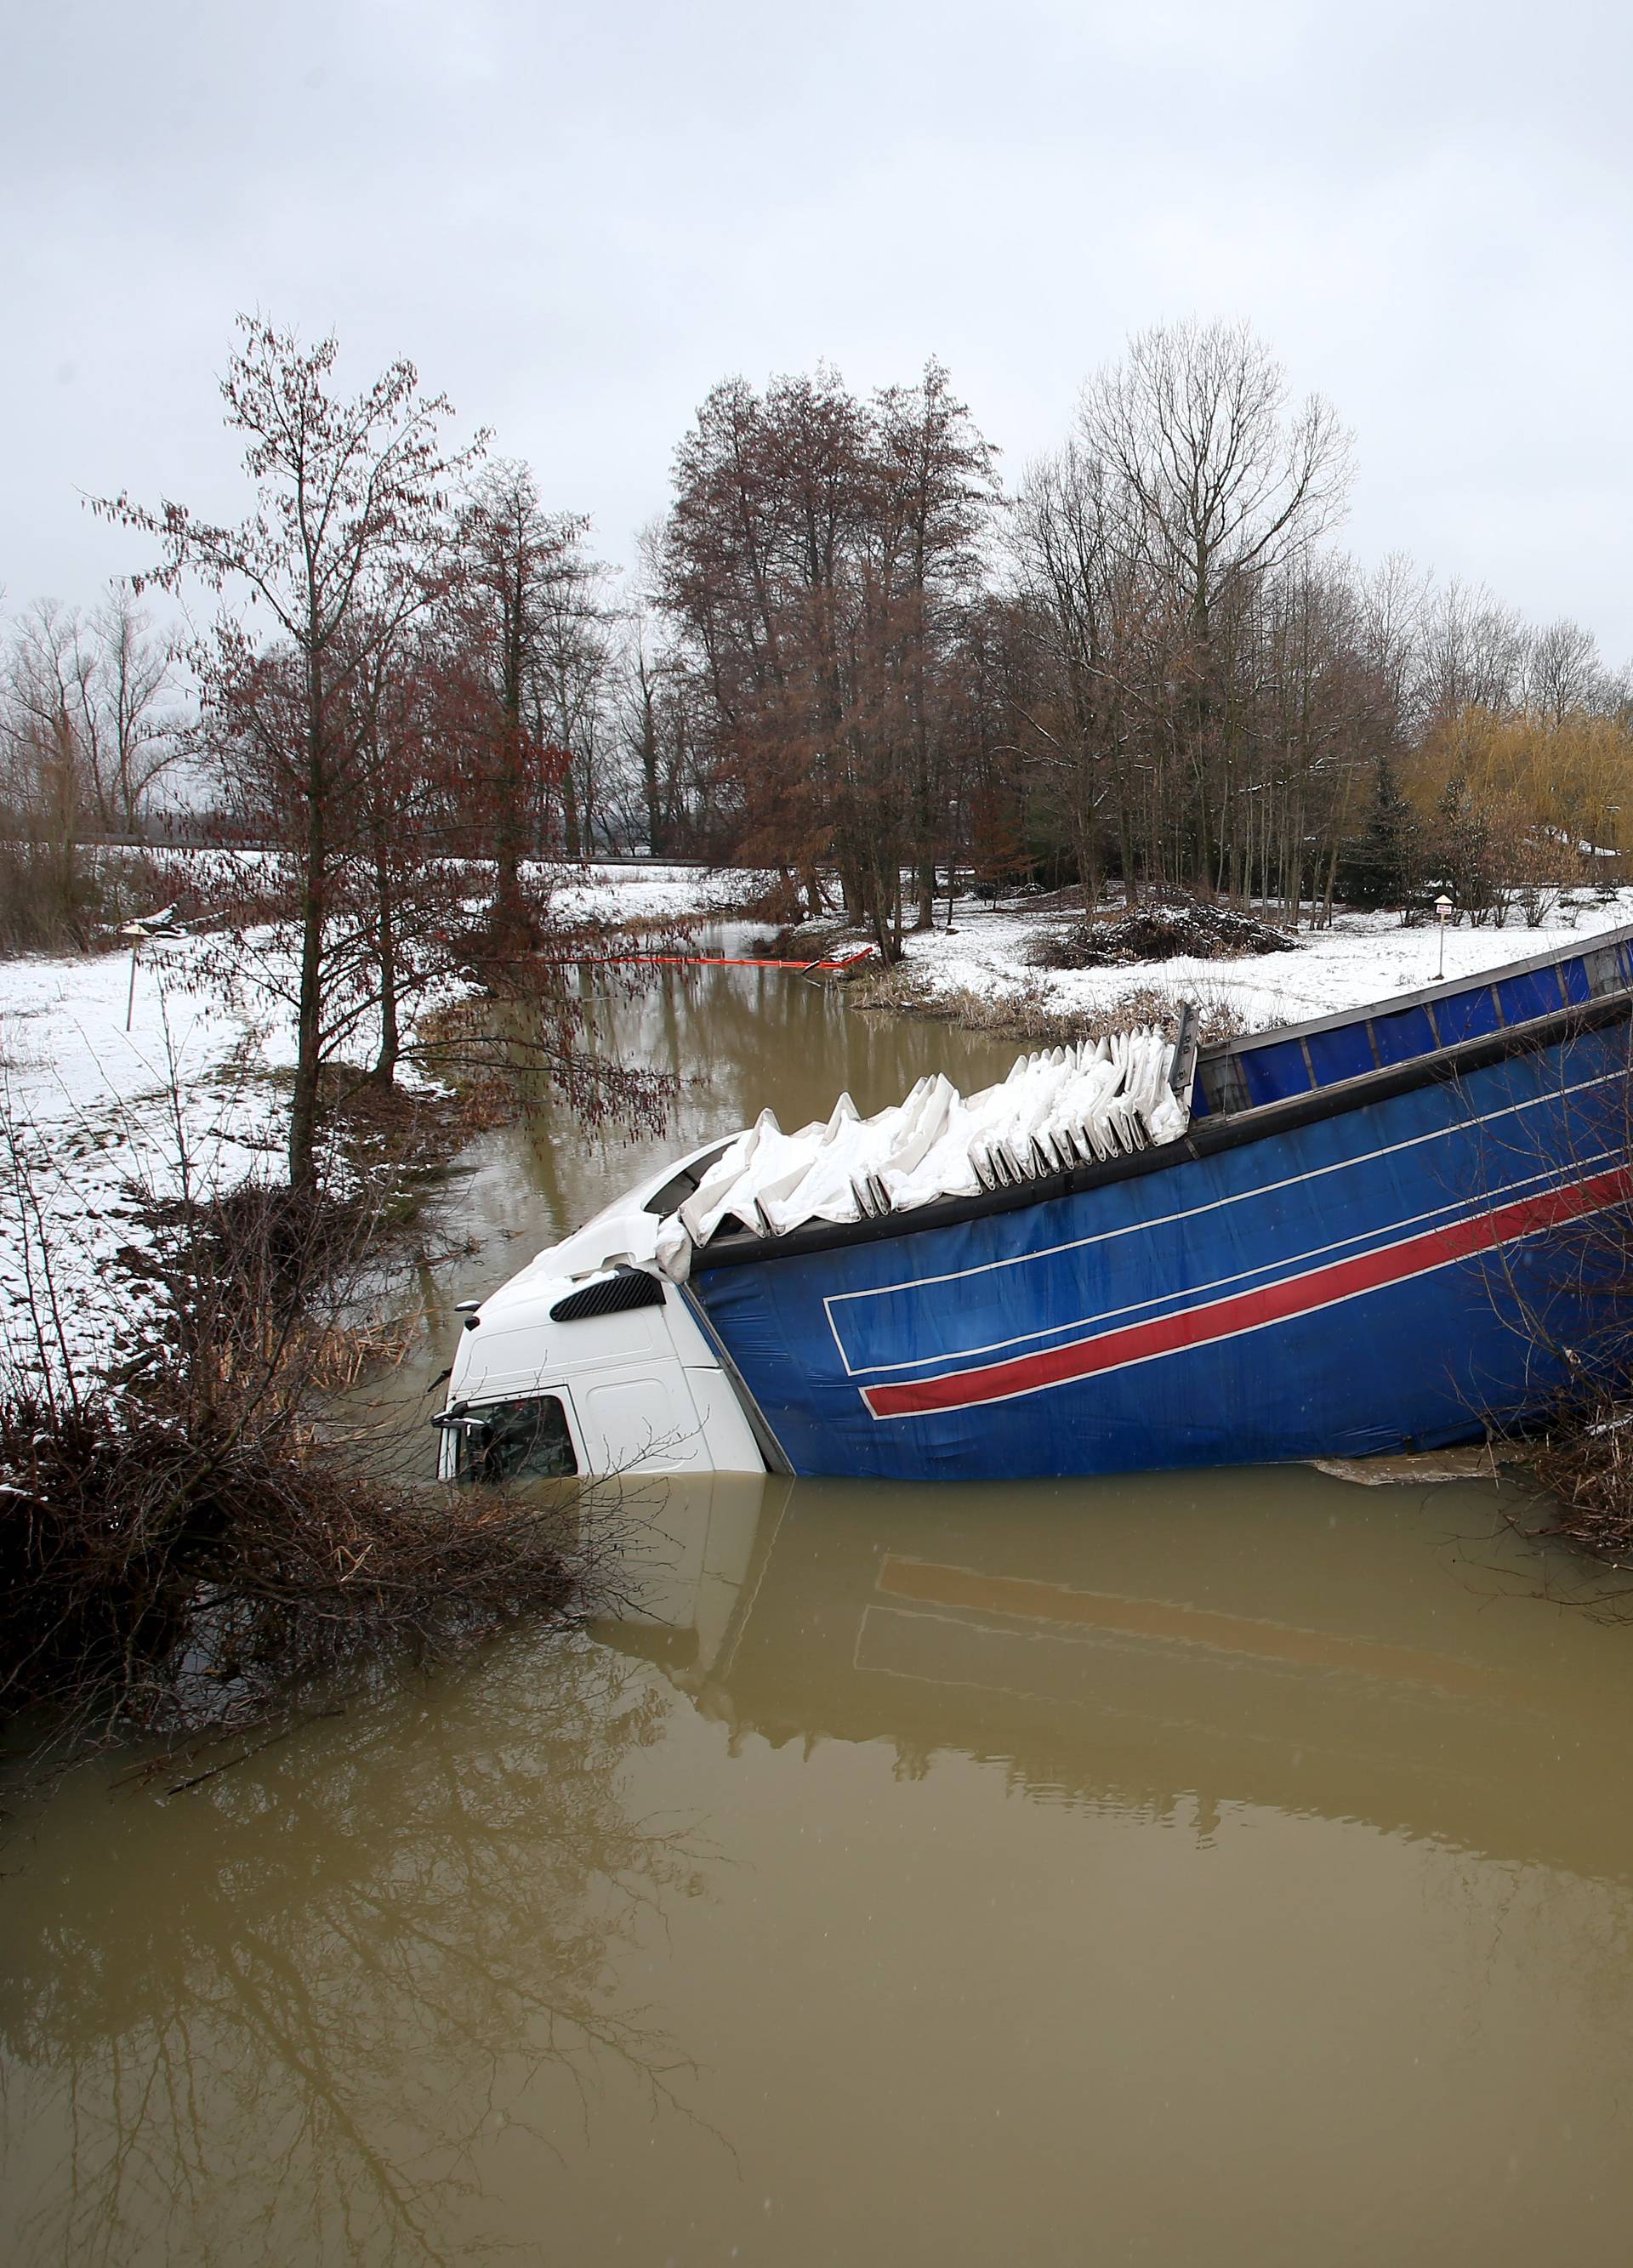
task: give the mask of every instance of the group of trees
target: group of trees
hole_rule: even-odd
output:
[[[676,458],[675,504],[654,546],[657,602],[676,630],[690,746],[699,750],[714,799],[713,825],[750,856],[799,873],[813,912],[822,906],[821,870],[836,868],[850,910],[870,924],[887,954],[900,944],[903,870],[912,874],[920,920],[929,920],[938,859],[950,854],[950,811],[972,725],[967,628],[995,502],[993,455],[934,362],[916,387],[890,388],[861,403],[831,373],[775,382],[762,397],[739,380],[711,393]]]
[[[1001,498],[989,449],[933,364],[920,385],[858,402],[831,376],[716,389],[677,454],[675,502],[655,543],[654,593],[671,636],[677,703],[713,792],[712,835],[798,873],[814,895],[827,871],[889,954],[901,936],[904,875],[919,924],[929,920],[935,868],[965,859],[993,878],[1029,873],[1098,891],[1171,886],[1253,896],[1319,919],[1340,892],[1399,900],[1426,877],[1457,880],[1471,913],[1501,907],[1505,892],[1570,878],[1620,848],[1619,808],[1633,788],[1633,696],[1600,662],[1591,635],[1567,622],[1535,633],[1482,593],[1435,585],[1397,558],[1364,575],[1330,545],[1349,480],[1349,440],[1320,399],[1290,404],[1280,365],[1245,327],[1191,324],[1148,332],[1084,390],[1074,433]]]
[[[1350,475],[1350,440],[1323,401],[1290,401],[1280,364],[1245,326],[1182,324],[1147,332],[1084,389],[1073,432],[1003,493],[994,453],[935,361],[916,381],[858,398],[833,372],[714,388],[676,452],[672,499],[622,595],[587,551],[588,522],[545,503],[528,467],[453,438],[452,409],[400,361],[355,398],[336,389],[335,352],[248,318],[221,388],[252,496],[242,520],[218,526],[181,505],[104,499],[96,509],[152,541],[153,565],[89,616],[41,604],[16,622],[0,655],[0,843],[65,927],[85,913],[87,839],[139,835],[167,799],[219,836],[282,854],[295,934],[299,1042],[291,1169],[313,1181],[321,1070],[367,1017],[378,1034],[377,1076],[394,1076],[406,1000],[470,944],[473,896],[490,963],[523,963],[539,941],[536,857],[624,849],[735,858],[781,869],[809,911],[845,909],[892,959],[957,867],[1124,893],[1174,886],[1269,901],[1296,921],[1445,883],[1471,914],[1615,865],[1633,792],[1633,693],[1571,622],[1534,631],[1483,593],[1437,585],[1398,559],[1363,574],[1332,545]],[[156,632],[137,596],[145,584],[210,592],[218,611],[184,651]]]
[[[289,1138],[292,1185],[317,1189],[326,1070],[371,1035],[375,1082],[392,1084],[403,1047],[404,1006],[456,965],[482,964],[494,983],[530,968],[540,939],[543,886],[528,863],[562,840],[573,850],[593,742],[585,718],[602,706],[612,630],[579,519],[545,510],[527,467],[489,457],[487,434],[454,442],[452,406],[400,361],[355,397],[336,389],[333,338],[311,347],[258,320],[247,319],[221,387],[226,423],[240,439],[251,501],[240,521],[218,525],[176,501],[149,507],[123,495],[97,501],[99,513],[150,540],[158,556],[130,587],[206,591],[217,612],[186,655],[195,707],[176,748],[222,837],[271,854],[254,896],[277,917],[255,979],[272,993],[286,990],[298,1038]],[[559,998],[539,1021],[535,1050],[581,1104],[593,1106],[623,1079],[633,1093],[639,1075],[601,1064],[574,1042],[571,1005]]]
[[[621,593],[587,554],[587,521],[544,504],[528,467],[442,443],[448,407],[399,364],[355,403],[334,394],[332,340],[314,349],[251,323],[225,388],[253,480],[304,495],[307,521],[206,529],[174,507],[132,518],[166,545],[160,576],[252,591],[259,603],[178,666],[127,589],[89,619],[46,605],[22,617],[0,667],[0,805],[71,902],[84,835],[137,832],[167,790],[240,836],[274,837],[294,801],[350,831],[381,892],[407,892],[430,850],[495,860],[499,926],[525,941],[521,867],[532,854],[631,850],[740,858],[782,867],[815,909],[834,890],[893,954],[905,920],[929,921],[938,876],[954,864],[1125,891],[1171,885],[1256,896],[1319,918],[1335,895],[1400,895],[1423,878],[1462,880],[1473,911],[1621,847],[1620,813],[1633,789],[1633,696],[1573,622],[1533,630],[1482,591],[1441,587],[1397,558],[1363,574],[1329,541],[1346,500],[1350,441],[1320,399],[1292,403],[1275,357],[1245,326],[1179,324],[1146,333],[1084,389],[1073,433],[1002,493],[994,454],[935,362],[916,382],[859,399],[831,372],[714,388],[676,452],[673,499]],[[339,451],[347,470],[315,519],[306,463]],[[390,970],[396,917],[381,896],[377,946]],[[175,688],[182,676],[199,702],[184,730]]]
[[[48,601],[37,602],[16,622],[0,655],[0,864],[8,901],[6,927],[40,913],[46,924],[72,930],[88,910],[90,892],[82,849],[89,836],[136,837],[182,761],[182,721],[171,643],[159,637],[129,588],[119,586],[89,615]]]

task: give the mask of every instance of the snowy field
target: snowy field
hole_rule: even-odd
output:
[[[33,1312],[51,1316],[81,1362],[107,1357],[110,1304],[97,1281],[135,1230],[136,1191],[172,1195],[186,1178],[196,1193],[233,1186],[252,1173],[280,1171],[294,1038],[286,1015],[262,990],[249,996],[259,1006],[233,1006],[203,975],[218,940],[153,940],[141,952],[129,1031],[126,1031],[129,954],[0,961],[0,1345],[30,1355]],[[1431,928],[1404,929],[1391,917],[1341,917],[1334,931],[1301,938],[1293,953],[1233,961],[1184,960],[1076,973],[1038,970],[1026,958],[1031,943],[1060,918],[958,902],[953,934],[942,930],[907,939],[908,970],[926,991],[1026,995],[1064,1010],[1098,1010],[1142,988],[1232,1005],[1246,1027],[1261,1027],[1364,1004],[1434,982],[1438,940]],[[555,901],[563,918],[635,923],[728,914],[764,878],[654,864],[560,871]],[[1547,929],[1451,929],[1445,943],[1447,977],[1476,972],[1633,919],[1633,891],[1562,909]],[[44,1243],[55,1253],[52,1284],[41,1272]]]
[[[600,865],[534,868],[551,880],[550,910],[565,923],[658,924],[676,918],[726,917],[768,887],[773,876],[748,870],[709,870],[691,866],[654,864],[644,866]]]

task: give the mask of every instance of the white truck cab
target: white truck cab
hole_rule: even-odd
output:
[[[659,1222],[676,1209],[728,1144],[719,1139],[648,1177],[558,1244],[545,1250],[465,1315],[451,1372],[447,1406],[433,1421],[442,1431],[440,1471],[444,1478],[495,1481],[582,1475],[765,1472],[771,1467],[732,1378],[680,1289],[659,1274],[654,1255]]]

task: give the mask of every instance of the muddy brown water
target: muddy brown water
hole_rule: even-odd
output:
[[[1542,1565],[1505,1538],[1490,1487],[1360,1489],[1311,1469],[940,1489],[716,1479],[650,1501],[626,1611],[569,1640],[520,1631],[463,1668],[307,1729],[184,1795],[85,1773],[11,1824],[0,1883],[0,2260],[33,2262],[845,2263],[1478,2264],[1625,2263],[1633,2101],[1632,1632],[1537,1595]],[[620,1011],[620,1045],[709,1071],[663,1151],[776,1101],[787,1123],[826,1107],[842,1083],[872,1108],[937,1061],[969,1081],[1003,1069],[1010,1053],[935,1027],[863,1019],[787,980],[725,976]],[[394,1388],[400,1415],[447,1349],[449,1302],[483,1291],[639,1168],[643,1154],[536,1127],[479,1145],[447,1207],[480,1248],[430,1271],[435,1313],[420,1366]]]

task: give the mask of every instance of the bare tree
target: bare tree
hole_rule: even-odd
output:
[[[713,792],[732,814],[736,848],[798,875],[812,912],[821,909],[820,865],[837,865],[847,908],[869,925],[887,961],[901,951],[903,867],[913,874],[921,924],[931,918],[937,854],[950,850],[964,716],[958,649],[965,615],[983,581],[982,540],[992,508],[992,453],[934,361],[917,383],[858,401],[831,370],[773,380],[762,395],[739,379],[713,389],[676,456],[676,497],[661,540],[660,598],[683,639],[706,718]]]
[[[1607,676],[1592,631],[1563,616],[1534,634],[1528,642],[1523,666],[1523,699],[1526,708],[1556,727],[1574,711],[1590,711],[1604,704]]]
[[[446,587],[447,489],[481,455],[487,436],[450,451],[441,436],[453,409],[444,395],[424,396],[413,364],[396,361],[360,395],[346,399],[331,387],[337,345],[332,335],[309,349],[257,317],[240,317],[243,339],[220,385],[228,428],[244,437],[244,468],[255,492],[252,512],[235,526],[216,526],[169,499],[152,511],[122,496],[96,502],[101,515],[158,538],[162,557],[146,579],[174,589],[190,575],[215,592],[243,591],[299,658],[298,703],[274,703],[268,719],[285,719],[290,738],[280,756],[294,814],[301,931],[296,1067],[288,1152],[292,1186],[308,1195],[315,1189],[324,1023],[325,932],[340,811],[367,748],[351,722],[360,713],[351,681]],[[255,641],[245,622],[227,615],[215,646],[200,656],[218,695],[255,672]]]
[[[484,767],[497,872],[493,925],[496,943],[510,953],[526,945],[532,932],[521,883],[521,861],[539,846],[548,774],[561,770],[551,730],[566,697],[560,687],[573,676],[565,659],[595,615],[590,591],[596,571],[580,548],[589,523],[584,517],[544,510],[531,468],[515,460],[497,460],[474,482],[461,512],[458,538],[465,608],[478,668],[490,696],[492,719]],[[568,856],[580,856],[580,835],[569,777],[565,833]]]
[[[1484,586],[1470,586],[1454,578],[1427,600],[1422,619],[1419,689],[1415,704],[1419,728],[1428,730],[1471,706],[1502,714],[1516,707],[1521,696],[1526,661],[1527,635],[1518,612],[1497,600]]]
[[[1119,548],[1162,596],[1168,616],[1170,699],[1150,733],[1152,765],[1170,747],[1185,778],[1181,795],[1164,797],[1170,858],[1228,887],[1239,807],[1254,787],[1242,733],[1243,641],[1251,642],[1261,585],[1296,569],[1343,509],[1350,472],[1350,438],[1319,395],[1290,408],[1283,368],[1246,325],[1191,321],[1153,328],[1132,339],[1125,360],[1103,371],[1085,387],[1079,411],[1079,438],[1091,461],[1103,466],[1106,508],[1117,517]],[[1163,763],[1164,784],[1179,785]]]
[[[82,680],[103,825],[133,838],[143,835],[155,791],[184,764],[185,752],[174,680],[177,655],[174,640],[154,634],[151,620],[128,585],[117,583],[89,619],[88,632],[94,659],[88,677]]]
[[[639,606],[631,615],[613,688],[617,745],[622,761],[627,833],[656,857],[674,850],[690,836],[696,792],[695,737],[687,678],[682,658],[661,644],[651,618]]]
[[[1313,394],[1289,413],[1284,369],[1247,325],[1190,321],[1152,328],[1132,338],[1125,361],[1103,372],[1085,387],[1078,419],[1083,442],[1110,468],[1132,537],[1158,575],[1181,594],[1200,641],[1206,646],[1227,585],[1234,578],[1284,565],[1325,533],[1342,511],[1350,475],[1351,439],[1323,398]]]
[[[849,904],[861,912],[863,882],[837,836],[834,806],[845,776],[839,632],[846,605],[842,590],[862,512],[868,440],[866,414],[830,369],[773,381],[762,395],[740,378],[715,387],[676,453],[675,497],[661,535],[659,598],[685,641],[707,724],[706,758],[716,808],[739,850],[798,875],[812,914],[824,907],[818,869],[825,860],[839,863]]]
[[[909,860],[914,870],[920,929],[932,925],[937,852],[947,845],[950,778],[957,767],[960,706],[949,697],[948,666],[967,608],[984,577],[983,550],[995,498],[995,453],[952,392],[948,370],[932,357],[915,385],[881,390],[873,404],[873,451],[877,500],[869,516],[875,528],[875,553],[883,582],[894,597],[897,621],[893,652],[884,665],[904,696]]]
[[[617,733],[613,711],[614,663],[613,623],[594,589],[603,571],[580,558],[573,576],[558,585],[555,606],[546,611],[528,681],[528,715],[533,740],[550,755],[544,778],[560,799],[560,840],[569,858],[593,857],[599,835],[612,848],[606,806]],[[535,848],[544,847],[542,829]]]
[[[83,823],[107,834],[140,835],[154,790],[183,760],[179,711],[172,696],[174,650],[170,641],[158,637],[129,589],[119,584],[89,616],[50,600],[36,601],[16,623],[5,666],[5,730],[18,742],[63,752],[72,743]]]
[[[85,835],[96,821],[98,785],[81,696],[82,626],[76,612],[43,600],[27,610],[14,629],[0,677],[0,799],[18,871],[10,877],[12,921],[22,923],[22,942],[48,942],[54,932],[78,939],[90,906],[91,887],[81,853]]]
[[[1153,740],[1152,720],[1171,672],[1172,624],[1160,592],[1124,543],[1107,463],[1075,440],[1030,467],[1009,524],[1010,544],[1030,637],[1032,681],[1014,707],[1072,848],[1087,912],[1097,900],[1102,838],[1111,832],[1129,904],[1136,902],[1138,764]]]

